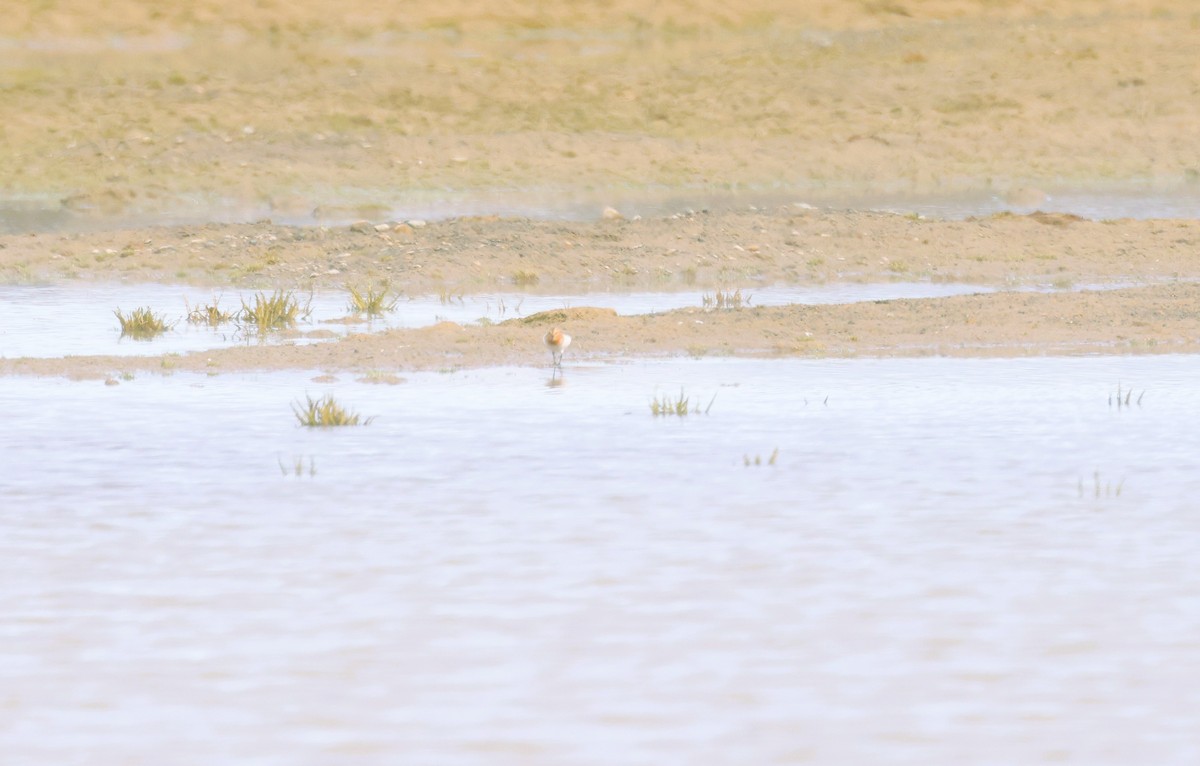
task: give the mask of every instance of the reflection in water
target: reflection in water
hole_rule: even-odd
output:
[[[1200,360],[1193,356],[1011,360],[680,361],[568,368],[572,385],[547,388],[544,367],[412,375],[400,386],[315,381],[295,373],[140,378],[120,385],[0,378],[0,582],[0,675],[5,682],[0,731],[7,763],[164,763],[796,763],[1029,763],[1058,758],[1092,764],[1193,763],[1200,679],[1200,576],[1194,545],[1200,445]],[[297,428],[289,403],[326,392],[375,421],[367,428]],[[645,402],[657,390],[722,391],[709,415],[653,419]],[[1145,391],[1141,407],[1110,407],[1117,384]],[[744,457],[778,450],[776,464],[746,467]]]

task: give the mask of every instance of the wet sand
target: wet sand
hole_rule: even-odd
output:
[[[354,1],[335,14],[321,2],[233,9],[205,1],[150,13],[139,3],[117,2],[100,23],[69,3],[29,10],[0,22],[9,62],[4,125],[0,196],[9,219],[82,228],[0,236],[0,281],[121,280],[300,289],[387,283],[403,294],[602,290],[731,289],[844,281],[937,280],[1050,290],[885,303],[704,312],[700,307],[649,317],[614,317],[602,311],[560,317],[576,340],[567,362],[635,354],[764,355],[1151,353],[1194,350],[1200,330],[1193,311],[1200,225],[1191,220],[1088,220],[1042,213],[944,221],[822,207],[830,198],[895,194],[994,194],[1020,211],[1035,210],[1060,188],[1194,193],[1200,171],[1186,125],[1196,124],[1198,79],[1190,42],[1200,18],[1187,4],[1047,2],[1018,8],[978,2],[807,5],[804,11],[764,0],[733,12],[715,3],[642,7],[620,1],[604,13],[563,4],[529,16],[446,2],[387,18]],[[544,362],[543,321],[398,330],[314,346],[230,348],[171,360],[171,368],[382,370]],[[482,217],[411,221],[394,213],[420,201],[519,198],[612,200],[683,190],[695,196],[765,193],[770,205],[604,218],[600,201],[583,221]],[[0,360],[1,372],[100,376],[132,368],[162,369],[161,359]],[[140,216],[215,217],[218,210],[262,213],[257,223],[139,226]]]

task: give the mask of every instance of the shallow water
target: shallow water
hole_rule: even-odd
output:
[[[601,292],[557,295],[510,293],[454,297],[420,296],[398,300],[395,310],[369,322],[346,323],[332,322],[346,317],[348,297],[346,292],[297,293],[297,298],[311,307],[311,317],[297,325],[298,333],[257,335],[229,323],[216,329],[185,322],[186,309],[215,303],[230,312],[253,299],[255,290],[210,290],[194,287],[152,284],[73,284],[52,286],[0,286],[0,357],[57,357],[71,355],[151,355],[195,351],[245,343],[269,342],[302,343],[321,339],[308,335],[320,329],[326,337],[398,327],[421,327],[448,320],[464,324],[483,320],[497,322],[542,311],[574,306],[605,306],[627,315],[703,306],[704,291],[664,292]],[[853,302],[902,298],[930,298],[990,291],[987,287],[954,283],[899,282],[866,284],[830,284],[807,286],[771,286],[745,289],[742,294],[751,306]],[[117,307],[127,313],[138,307],[148,307],[174,324],[169,332],[148,341],[121,336],[120,325],[113,312]]]
[[[567,365],[561,378],[539,367],[412,375],[401,385],[317,384],[298,374],[144,377],[121,385],[0,377],[0,405],[8,415],[0,437],[0,677],[5,678],[0,733],[7,763],[703,764],[848,763],[1197,763],[1196,714],[1200,698],[1200,568],[1194,554],[1200,474],[1200,357],[1169,356],[1007,360],[686,360],[618,365]],[[376,420],[366,428],[299,429],[288,408],[297,397],[327,393]],[[653,419],[648,400],[683,388],[710,413]],[[1127,409],[1109,403],[1119,384],[1143,395]],[[779,449],[776,465],[745,466],[744,459]],[[283,475],[299,459],[316,474]]]

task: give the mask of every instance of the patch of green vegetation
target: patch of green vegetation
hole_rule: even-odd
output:
[[[493,308],[498,319],[502,318],[506,315],[510,308],[506,300],[502,297],[497,297],[494,304],[489,298],[485,305],[487,314],[492,313]],[[525,298],[520,298],[512,309],[516,313],[520,313]]]
[[[345,408],[335,400],[332,395],[326,395],[317,399],[306,396],[306,403],[294,403],[292,407],[294,415],[302,426],[311,427],[323,427],[369,425],[374,418],[367,418],[363,420],[360,415]]]
[[[706,293],[702,295],[702,307],[706,309],[739,309],[750,304],[750,295],[743,296],[742,291],[738,288],[732,291],[718,289],[712,294]]]
[[[441,287],[438,291],[439,302],[443,305],[447,305],[455,303],[462,304],[464,294],[461,289],[456,292],[449,288],[445,287]]]
[[[170,328],[163,315],[156,314],[148,307],[134,309],[128,316],[118,308],[114,312],[121,325],[122,337],[128,336],[136,340],[149,340],[165,332]]]
[[[285,464],[280,457],[278,461],[281,472],[284,476],[292,475],[300,477],[306,474],[312,476],[316,476],[315,459],[310,456],[306,467],[304,457],[295,457],[290,466]]]
[[[1145,389],[1138,396],[1136,400],[1132,400],[1133,389],[1123,390],[1120,382],[1115,397],[1110,393],[1108,403],[1110,408],[1115,404],[1118,409],[1130,407],[1135,405],[1140,407],[1145,393]]]
[[[5,274],[4,284],[30,284],[36,281],[32,270],[29,264],[24,262],[12,264],[8,267],[12,274]]]
[[[712,397],[707,406],[702,409],[698,405],[694,405],[681,387],[680,393],[676,399],[666,395],[656,396],[651,400],[650,409],[654,417],[675,415],[681,417],[691,414],[708,414],[716,398],[716,394]]]
[[[519,270],[513,273],[512,278],[515,285],[520,286],[530,286],[538,284],[540,278],[537,273],[523,270]]]
[[[1093,497],[1097,499],[1101,497],[1120,497],[1122,493],[1125,480],[1124,478],[1114,485],[1111,480],[1101,481],[1100,471],[1096,470],[1093,475]],[[1085,496],[1085,490],[1083,481],[1081,478],[1078,483],[1078,494],[1081,499]]]
[[[348,310],[355,314],[375,317],[395,310],[400,297],[391,291],[389,284],[385,283],[378,287],[369,285],[361,290],[352,285],[347,284],[346,288],[350,294]]]
[[[214,299],[213,303],[193,308],[185,303],[188,309],[186,320],[191,324],[203,324],[213,327],[232,321],[235,317],[235,313],[223,310],[219,306],[219,299]]]
[[[945,114],[953,114],[998,109],[1021,111],[1021,103],[1009,98],[999,98],[992,94],[964,93],[961,97],[944,99],[934,106],[935,111]]]
[[[748,467],[752,465],[757,466],[764,465],[762,456],[756,454],[753,459],[748,455],[743,456],[745,466]],[[779,450],[777,446],[768,457],[765,464],[769,466],[774,466],[779,452]]]
[[[247,324],[255,325],[260,332],[291,327],[301,318],[309,316],[310,310],[309,304],[302,305],[292,291],[277,290],[269,296],[261,292],[256,293],[251,303],[242,302],[242,308],[237,315],[238,319]]]
[[[396,385],[405,382],[405,379],[393,373],[381,370],[370,370],[364,376],[357,379],[360,383]]]
[[[351,133],[374,126],[374,121],[369,115],[363,114],[342,114],[330,114],[326,119],[326,123],[329,129],[336,133]]]

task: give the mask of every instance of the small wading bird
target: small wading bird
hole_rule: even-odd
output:
[[[561,367],[562,356],[563,352],[570,344],[572,339],[570,335],[563,333],[560,328],[554,326],[544,337],[544,341],[552,356],[552,364],[557,367]]]

